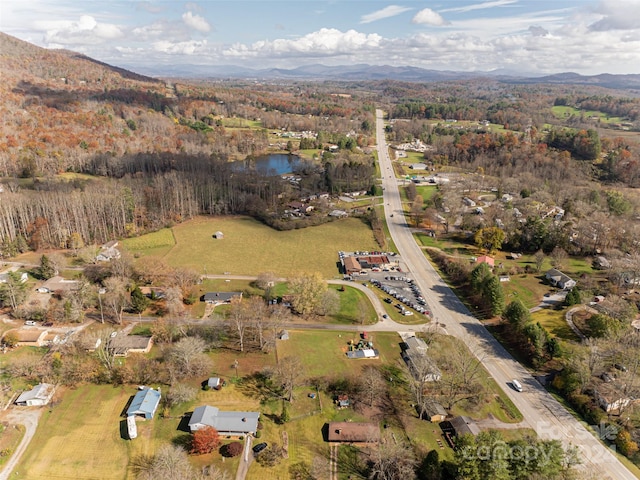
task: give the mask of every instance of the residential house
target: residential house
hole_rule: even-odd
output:
[[[468,417],[464,416],[458,416],[453,418],[449,421],[454,432],[456,436],[464,435],[469,434],[476,436],[480,433],[480,429],[474,421]]]
[[[330,422],[328,425],[328,436],[327,438],[329,442],[348,443],[358,443],[362,444],[373,443],[378,443],[380,440],[380,429],[378,425],[373,423],[359,422]]]
[[[260,412],[228,411],[221,411],[216,407],[206,405],[198,407],[194,410],[188,424],[189,428],[192,433],[207,426],[215,428],[220,435],[239,436],[253,434],[257,431]]]
[[[213,304],[217,304],[230,303],[232,298],[237,297],[242,299],[242,292],[208,292],[202,297],[205,303]]]
[[[576,281],[572,279],[567,275],[563,273],[556,269],[551,269],[546,272],[545,278],[554,286],[558,287],[562,289],[571,289],[576,285]]]
[[[410,371],[415,378],[421,381],[432,382],[441,380],[442,373],[432,360],[427,354],[427,346],[425,342],[417,337],[413,336],[404,340],[405,347],[401,354]]]
[[[604,270],[610,269],[611,265],[609,261],[606,257],[602,256],[596,256],[593,261],[593,267],[597,269]]]
[[[16,346],[32,346],[41,347],[47,345],[47,338],[49,334],[48,330],[32,329],[27,329],[21,328],[13,331],[16,335],[17,341]]]
[[[115,356],[127,357],[131,353],[149,353],[153,345],[153,337],[140,335],[127,335],[123,333],[118,333],[109,339],[108,350]]]
[[[48,292],[69,292],[74,291],[78,289],[79,283],[77,280],[68,280],[63,278],[62,276],[57,275],[47,280],[40,286],[38,290],[42,292],[48,290]]]
[[[26,283],[28,280],[28,274],[25,272],[18,272],[19,269],[16,265],[7,269],[0,273],[0,284],[8,282],[9,278],[9,273],[18,273],[20,283]]]
[[[101,246],[100,250],[96,257],[96,261],[101,262],[110,262],[111,260],[120,258],[121,254],[120,251],[115,247],[119,246],[117,241],[111,241]]]
[[[332,210],[328,215],[335,218],[344,218],[348,217],[348,213],[346,211],[337,209],[336,210]]]
[[[51,384],[43,383],[37,385],[30,390],[24,392],[16,399],[15,404],[21,406],[40,406],[47,405],[50,401],[55,391],[55,386]]]
[[[156,390],[147,387],[138,391],[134,397],[126,413],[127,416],[132,416],[141,417],[147,419],[152,419],[158,407],[161,397],[160,389]]]

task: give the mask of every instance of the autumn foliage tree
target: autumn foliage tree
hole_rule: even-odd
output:
[[[193,435],[191,446],[191,453],[200,455],[209,453],[218,448],[220,441],[219,435],[217,430],[211,426],[207,426],[196,431]]]

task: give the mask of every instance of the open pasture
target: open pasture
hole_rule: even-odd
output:
[[[288,276],[301,271],[312,272],[317,271],[327,278],[332,278],[339,274],[336,264],[338,251],[371,250],[377,249],[371,230],[365,223],[358,219],[348,218],[313,227],[288,231],[277,231],[249,217],[199,217],[171,228],[176,243],[172,248],[160,255],[168,265],[194,268],[199,273],[220,274],[227,272],[236,275],[255,275],[269,270],[280,276]],[[130,248],[131,252],[142,256],[155,254],[155,249],[144,249]],[[218,240],[213,238],[213,234],[218,231],[223,232],[225,238]],[[144,244],[145,235],[137,241]]]

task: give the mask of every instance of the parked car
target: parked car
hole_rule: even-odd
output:
[[[263,450],[267,448],[267,444],[266,442],[262,442],[257,444],[253,447],[253,450],[254,454],[257,454],[263,451]]]
[[[37,322],[33,321],[27,320],[29,321],[25,321],[25,325],[30,326],[36,326],[36,323]]]

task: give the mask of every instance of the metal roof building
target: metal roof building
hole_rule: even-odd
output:
[[[191,433],[207,426],[215,428],[219,434],[237,436],[252,434],[256,433],[260,412],[226,411],[221,411],[216,407],[206,405],[198,407],[194,410],[188,425]]]
[[[161,398],[161,394],[159,390],[155,390],[151,388],[145,388],[142,390],[138,391],[126,412],[126,416],[141,416],[147,419],[152,419],[158,407]]]

